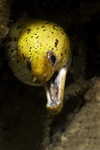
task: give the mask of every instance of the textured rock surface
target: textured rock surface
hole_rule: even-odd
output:
[[[60,139],[61,141],[57,143],[57,146],[56,146],[52,144],[51,143],[50,147],[46,148],[46,150],[51,150],[49,149],[56,150],[92,150],[99,150],[100,148],[100,78],[98,78],[89,90],[88,90],[84,96],[87,102],[86,103],[82,109],[77,113],[73,114],[75,115],[69,125],[68,126],[67,121],[64,126],[65,130],[61,134]]]
[[[3,38],[7,36],[6,35],[8,34],[7,22],[8,24],[10,13],[10,6],[11,0],[0,0],[0,43],[1,43]]]

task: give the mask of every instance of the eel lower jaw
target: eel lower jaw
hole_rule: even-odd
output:
[[[64,66],[58,69],[54,74],[49,81],[48,81],[43,85],[46,93],[47,101],[46,107],[48,111],[52,114],[58,114],[61,110],[63,106],[63,105],[64,89],[65,85],[67,70],[67,66],[68,65]]]

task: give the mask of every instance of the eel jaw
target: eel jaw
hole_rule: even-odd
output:
[[[46,107],[48,111],[52,114],[58,114],[61,110],[63,106],[63,102],[64,92],[65,83],[67,71],[67,65],[63,67],[62,67],[56,71],[49,81],[48,81],[43,85],[46,92],[47,102]]]

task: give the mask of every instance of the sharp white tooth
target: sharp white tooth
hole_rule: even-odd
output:
[[[53,82],[52,84],[51,82],[51,88],[55,87],[54,86]]]
[[[38,77],[34,76],[33,81],[34,82],[38,79],[36,78]]]

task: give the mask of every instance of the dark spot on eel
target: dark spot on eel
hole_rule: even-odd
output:
[[[61,55],[62,56],[63,56],[62,52]]]
[[[56,39],[55,45],[56,49],[59,41],[57,40],[59,39]]]
[[[20,24],[16,29],[19,30],[17,29],[21,28]]]
[[[43,29],[45,26],[42,26]]]
[[[37,40],[39,36],[37,36],[36,38]]]
[[[24,54],[22,54],[22,57],[25,61],[25,57]]]
[[[19,63],[19,60],[17,58],[17,63]]]
[[[47,22],[44,24],[49,24],[51,22]]]
[[[30,34],[31,29],[29,28],[26,30],[28,35],[29,32]]]

